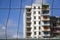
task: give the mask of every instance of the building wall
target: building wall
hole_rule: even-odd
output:
[[[50,17],[51,21],[51,32],[53,37],[55,37],[60,35],[60,17],[58,16],[59,17],[56,16],[52,16]]]
[[[31,38],[43,38],[44,36],[50,36],[50,33],[47,34],[44,34],[44,31],[46,33],[46,32],[50,32],[50,27],[49,26],[50,26],[50,23],[44,24],[50,20],[49,15],[50,15],[49,10],[48,8],[49,8],[49,5],[44,4],[43,6],[42,4],[32,4],[32,6],[26,6],[25,8],[27,8],[27,9],[25,9],[25,12],[24,12],[24,38],[27,38],[27,35],[29,35],[29,37],[28,38],[32,37]],[[26,18],[29,18],[29,17],[26,16],[29,12],[27,13],[27,9],[31,9],[30,13],[31,13],[30,18],[32,19],[30,21],[27,21],[27,19]],[[42,19],[42,17],[47,16],[47,19]],[[28,23],[29,26],[29,29],[28,30],[25,29],[28,28],[27,23]],[[46,6],[48,6],[48,8],[46,9]],[[48,13],[47,13],[47,10],[48,10]],[[26,33],[29,33],[29,34],[26,34]],[[29,25],[29,23],[31,24]],[[44,28],[46,28],[45,30]],[[29,34],[31,34],[30,36]],[[43,13],[43,12],[45,12]],[[45,23],[44,22],[45,21]],[[39,22],[41,22],[39,23]],[[49,27],[47,28],[47,27]],[[39,29],[39,28],[41,28]],[[45,7],[45,8],[44,7]],[[43,8],[43,9],[42,8]],[[45,11],[44,10],[45,10]],[[44,14],[45,13],[45,14]],[[47,13],[47,14],[46,13]],[[44,27],[45,26],[45,27]],[[47,26],[47,27],[46,26]],[[30,30],[29,29],[30,29]],[[29,31],[28,30],[29,30]],[[27,31],[28,31],[28,32]],[[35,35],[36,34],[36,35]]]

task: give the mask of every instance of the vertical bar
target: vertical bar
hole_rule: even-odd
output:
[[[22,4],[22,0],[21,0],[20,5],[21,8],[19,8],[20,10],[18,17],[19,15],[18,20],[17,32],[17,40],[20,40],[18,38],[19,30],[20,22],[21,18],[20,20],[21,14]]]
[[[10,0],[9,9],[8,15],[5,27],[6,27],[5,32],[6,40],[7,40],[7,27],[10,14],[11,6],[11,0]]]

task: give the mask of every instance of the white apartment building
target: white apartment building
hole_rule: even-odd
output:
[[[50,11],[49,6],[48,4],[33,4],[30,6],[25,6],[24,14],[23,19],[24,25],[23,23],[24,27],[23,26],[24,32],[23,31],[24,34],[24,38],[45,38],[50,37],[50,19],[49,15],[50,17],[49,9]]]

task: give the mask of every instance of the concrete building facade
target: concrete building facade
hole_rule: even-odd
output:
[[[30,6],[25,6],[24,15],[24,19],[23,17],[24,21],[22,22],[24,22],[23,26],[24,24],[24,38],[45,38],[50,37],[50,30],[51,32],[50,27],[50,16],[49,18],[50,14],[50,13],[49,9],[50,11],[49,6],[48,4],[42,4],[44,5],[40,4],[33,4]]]
[[[51,36],[54,37],[58,37],[56,38],[60,37],[60,17],[58,16],[51,16],[50,18],[51,22],[50,20],[51,26]]]

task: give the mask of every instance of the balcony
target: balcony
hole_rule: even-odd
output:
[[[47,16],[44,16],[40,18],[42,19],[41,20],[45,21],[43,20],[49,20],[51,19]]]
[[[26,12],[29,13],[31,12],[31,8],[26,8]]]
[[[26,38],[31,38],[31,36],[26,36]]]
[[[57,20],[57,23],[60,23],[60,20]]]
[[[31,18],[26,18],[26,21],[31,21]]]
[[[46,25],[42,27],[46,28],[46,27],[50,28],[50,26],[46,26]]]
[[[57,26],[56,27],[56,28],[60,28],[60,25],[59,25]]]
[[[31,25],[30,21],[29,23],[26,23],[26,26],[31,26]]]
[[[26,23],[31,23],[31,18],[26,18]]]
[[[60,26],[60,23],[57,23],[54,25],[59,26]]]
[[[47,25],[50,26],[50,22],[48,21],[44,21],[43,20],[42,25],[47,26]]]
[[[47,36],[43,36],[43,38],[50,38],[52,36],[49,35],[45,35]]]
[[[45,31],[44,30],[43,34],[44,32],[43,37],[48,37],[46,36],[50,37],[50,32],[48,31],[49,32]]]
[[[49,5],[42,5],[42,9],[45,10],[49,10]]]
[[[49,12],[49,10],[45,11],[47,10],[43,11],[42,10],[42,15],[46,16],[44,15],[50,15]]]
[[[50,36],[50,34],[46,34],[48,35],[43,35],[44,38],[49,38]]]
[[[56,26],[52,27],[54,28],[60,28],[60,25]]]
[[[53,24],[54,28],[60,28],[60,23],[55,23]]]
[[[58,33],[60,33],[60,30],[55,31]]]
[[[26,18],[31,18],[30,14],[29,16],[26,16]]]
[[[50,24],[41,24],[44,26],[50,26]]]
[[[53,30],[53,33],[60,33],[60,28],[57,28]]]
[[[26,17],[31,17],[31,13],[26,13]]]
[[[26,30],[27,32],[31,32],[31,27],[28,28],[27,26]]]
[[[31,26],[26,26],[27,28],[31,28]]]
[[[31,38],[31,33],[26,33],[26,38]]]
[[[43,31],[50,31],[50,28],[49,27],[45,27],[44,26]]]

